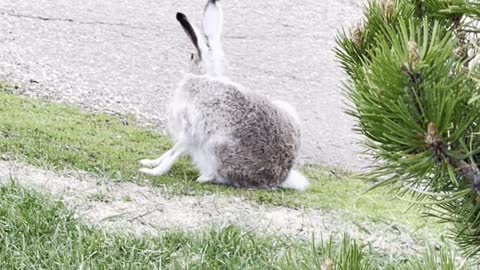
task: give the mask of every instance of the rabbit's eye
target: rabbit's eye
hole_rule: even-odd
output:
[[[194,54],[192,52],[190,59],[191,60],[195,59],[194,58]]]

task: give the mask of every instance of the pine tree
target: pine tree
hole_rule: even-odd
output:
[[[338,35],[336,53],[342,67],[348,75],[348,80],[345,84],[345,92],[352,104],[348,112],[358,120],[357,131],[364,135],[366,147],[378,161],[369,176],[391,186],[401,195],[409,194],[418,200],[428,200],[426,212],[442,221],[453,223],[452,235],[465,253],[471,256],[480,254],[480,71],[478,63],[480,51],[480,0],[386,0],[370,2],[366,7],[364,21],[348,33],[344,31]]]

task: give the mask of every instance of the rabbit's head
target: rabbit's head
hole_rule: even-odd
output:
[[[194,25],[192,25],[184,14],[180,12],[176,14],[176,18],[179,22],[195,48],[195,52],[190,55],[190,72],[196,74],[222,75],[223,69],[223,51],[221,42],[221,38],[223,19],[223,15],[221,7],[218,0],[208,0],[203,13],[202,31],[198,30]]]

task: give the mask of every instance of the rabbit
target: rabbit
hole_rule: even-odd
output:
[[[303,191],[309,186],[308,180],[297,171],[292,169],[299,152],[301,137],[298,116],[294,108],[284,101],[270,101],[265,97],[253,93],[223,75],[224,58],[221,40],[223,13],[218,0],[209,0],[203,11],[203,28],[201,33],[181,12],[175,16],[197,51],[190,56],[190,71],[180,83],[174,94],[169,107],[167,130],[175,145],[156,160],[141,160],[140,164],[146,168],[139,169],[144,174],[158,176],[166,174],[181,155],[188,154],[200,173],[197,182],[223,184],[241,188],[266,189],[282,188]]]

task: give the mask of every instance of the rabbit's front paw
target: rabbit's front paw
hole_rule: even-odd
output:
[[[156,160],[146,159],[144,159],[139,161],[139,164],[145,167],[149,167],[151,168],[156,166],[157,164]]]
[[[147,175],[155,176],[159,176],[163,175],[168,171],[167,169],[159,168],[158,167],[153,169],[146,168],[142,168],[138,171],[140,172]]]

